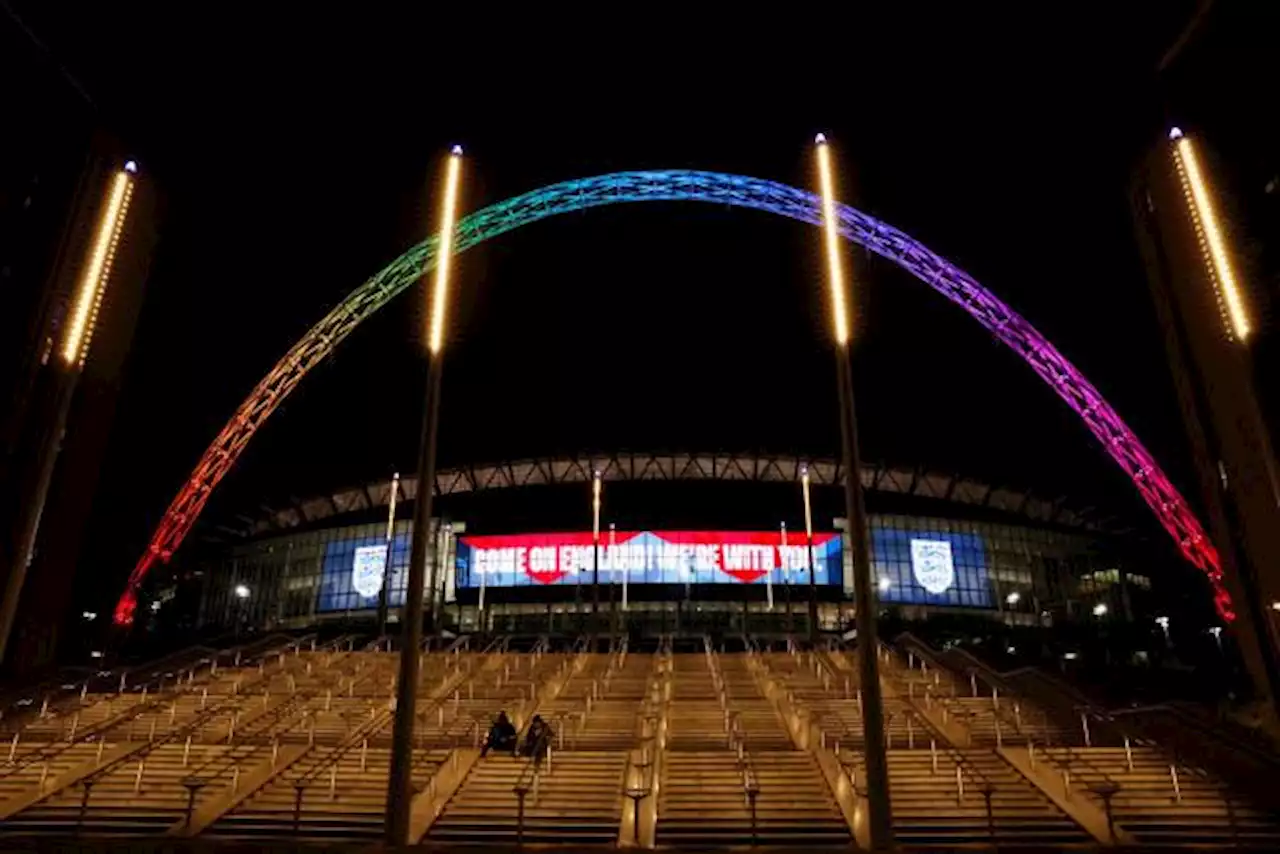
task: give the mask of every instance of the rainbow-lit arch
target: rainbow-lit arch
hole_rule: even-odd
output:
[[[966,310],[993,335],[1014,350],[1075,411],[1133,483],[1185,556],[1209,577],[1218,613],[1226,620],[1234,620],[1230,597],[1224,587],[1218,554],[1185,501],[1134,434],[1090,382],[1029,323],[971,277],[907,235],[848,206],[837,205],[841,235],[894,262]],[[216,486],[234,464],[256,431],[313,366],[328,355],[357,325],[433,268],[439,236],[434,236],[404,253],[357,289],[294,345],[249,395],[203,455],[189,479],[168,508],[147,549],[135,567],[113,616],[118,625],[131,623],[140,584],[156,560],[167,560],[183,540]],[[556,215],[609,204],[662,201],[708,202],[759,210],[816,225],[820,219],[820,198],[791,186],[751,177],[700,171],[666,170],[615,173],[559,183],[494,204],[463,218],[456,227],[456,251],[463,251],[508,231]]]

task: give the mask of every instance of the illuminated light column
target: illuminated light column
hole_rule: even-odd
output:
[[[1169,132],[1173,142],[1179,178],[1188,201],[1188,207],[1214,290],[1225,331],[1229,336],[1242,342],[1246,341],[1252,331],[1243,296],[1237,281],[1214,206],[1203,175],[1194,142],[1177,128]]]
[[[817,590],[814,570],[815,566],[813,551],[813,533],[810,488],[810,475],[807,465],[801,467],[801,479],[806,535],[806,560],[808,575],[809,597],[809,632],[811,642],[816,643],[818,635],[818,623]]]
[[[18,487],[23,493],[14,530],[17,534],[0,611],[0,662],[4,661],[8,641],[17,613],[23,585],[34,554],[41,521],[65,432],[75,389],[89,353],[103,299],[109,284],[119,242],[128,219],[137,168],[133,161],[112,175],[74,294],[68,307],[62,337],[50,366],[53,372],[54,400],[51,417],[35,455],[32,468],[33,476]]]
[[[1252,321],[1246,269],[1231,248],[1226,195],[1214,186],[1206,141],[1175,128],[1151,150],[1135,176],[1131,207],[1191,453],[1190,457],[1218,559],[1209,572],[1224,623],[1234,636],[1264,713],[1263,729],[1280,733],[1280,635],[1265,606],[1280,596],[1280,470],[1275,455],[1272,430],[1266,422],[1253,377]],[[1223,608],[1228,598],[1235,609]]]
[[[386,539],[386,552],[382,580],[380,585],[379,594],[377,619],[380,632],[385,635],[387,631],[387,616],[391,570],[393,559],[394,525],[400,478],[399,472],[395,472],[390,485],[389,506]]]
[[[851,356],[849,302],[842,270],[834,184],[829,145],[820,133],[815,140],[822,205],[821,217],[825,239],[837,368],[848,535],[852,555],[857,637],[857,653],[862,699],[870,841],[872,850],[882,851],[894,849],[881,686],[878,671],[875,592],[872,582],[864,499],[859,477],[860,470]]]
[[[613,547],[618,544],[618,533],[617,526],[613,522],[609,522],[609,553],[613,554],[617,557],[617,552],[613,552]],[[622,608],[625,612],[627,608],[627,575],[631,568],[623,565],[622,570]],[[618,560],[615,556],[613,560]]]
[[[478,573],[480,582],[479,589],[477,610],[478,614],[477,619],[481,621],[486,604],[487,574],[488,576],[487,566]]]
[[[431,535],[431,518],[440,404],[440,386],[448,296],[448,282],[454,242],[455,213],[462,156],[461,146],[454,146],[447,162],[434,283],[429,300],[429,324],[426,330],[426,389],[412,543],[402,615],[403,633],[399,668],[385,824],[386,841],[392,846],[409,845],[414,730],[420,667],[420,649],[423,638],[424,597],[427,552]]]
[[[432,614],[433,626],[438,624],[445,602],[450,577],[454,578],[456,598],[456,553],[454,538],[454,525],[450,522],[446,522],[443,526],[443,568],[441,572],[437,589],[435,593],[436,599]]]
[[[766,582],[767,610],[772,612],[774,608],[773,573],[775,568],[781,568],[785,563],[785,557],[781,548],[779,548],[776,553],[778,557],[775,567],[770,568],[765,577]]]
[[[597,629],[596,622],[599,609],[599,568],[600,546],[600,520],[602,480],[600,471],[596,469],[593,473],[592,488],[592,512],[593,516],[592,529],[593,554],[592,629],[593,633]]]
[[[784,557],[788,544],[787,527],[784,520],[780,524],[781,534],[781,544],[784,555],[783,578],[785,603],[786,607],[786,630],[789,634],[793,629],[792,600],[792,594],[790,582],[790,561]]]

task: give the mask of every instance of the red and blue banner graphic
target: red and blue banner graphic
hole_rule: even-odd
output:
[[[788,534],[784,545],[781,531],[761,532],[719,531],[601,531],[598,567],[600,584],[651,584],[767,584],[808,584],[810,562],[804,534]],[[595,562],[592,532],[458,537],[456,560],[458,588],[592,584]],[[842,542],[837,532],[814,533],[812,560],[815,584],[841,584]]]

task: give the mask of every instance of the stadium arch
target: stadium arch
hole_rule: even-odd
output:
[[[1133,484],[1185,557],[1207,575],[1218,613],[1228,622],[1236,618],[1222,576],[1218,553],[1184,499],[1140,441],[1095,387],[1033,326],[973,278],[903,232],[849,206],[836,203],[840,235],[893,262],[961,307],[1000,341],[1011,348],[1073,409]],[[192,474],[169,506],[132,573],[113,615],[117,625],[131,624],[141,583],[156,561],[167,561],[188,533],[216,485],[228,473],[256,431],[304,377],[365,319],[434,268],[439,237],[434,235],[401,255],[355,290],[307,332],[261,380],[204,453]],[[490,205],[460,220],[455,227],[455,251],[461,252],[512,230],[560,214],[620,203],[695,201],[756,210],[819,226],[822,201],[814,194],[782,183],[745,176],[694,170],[657,170],[620,172],[557,183]]]

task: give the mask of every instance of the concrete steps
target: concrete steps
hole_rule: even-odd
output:
[[[525,799],[523,835],[525,843],[610,844],[616,842],[621,814],[621,792],[626,753],[610,751],[556,751],[539,779],[536,792],[530,791]],[[517,839],[519,802],[513,790],[527,770],[527,761],[493,754],[478,762],[428,832],[426,841],[439,842],[513,844]]]
[[[753,840],[750,802],[744,790],[744,770],[734,752],[670,752],[664,758],[656,834],[658,845],[751,845]],[[804,751],[753,753],[749,759],[759,791],[756,801],[755,840],[762,845],[823,845],[848,846],[851,842],[848,826],[812,757]]]
[[[1144,844],[1215,847],[1240,846],[1280,850],[1280,816],[1255,808],[1248,800],[1232,793],[1225,783],[1201,771],[1171,764],[1163,754],[1151,747],[1132,746],[1132,771],[1124,747],[1058,748],[1036,749],[1041,761],[1053,761],[1057,766],[1068,768],[1073,791],[1101,805],[1104,799],[1092,789],[1109,782],[1120,787],[1111,800],[1115,822]]]
[[[387,788],[390,769],[390,748],[351,749],[334,763],[322,767],[305,759],[297,762],[232,811],[218,819],[203,835],[226,840],[287,839],[320,843],[367,842],[383,837]],[[415,752],[414,772],[415,787],[424,788],[448,756],[444,750]]]

